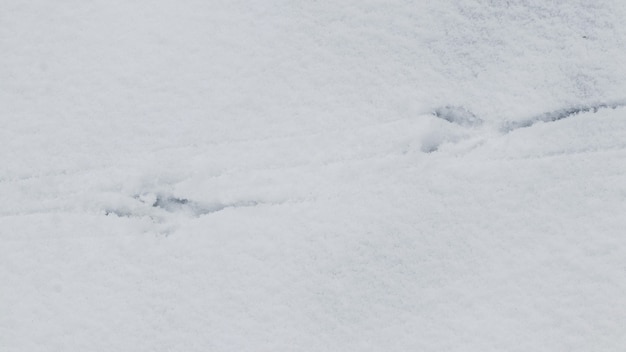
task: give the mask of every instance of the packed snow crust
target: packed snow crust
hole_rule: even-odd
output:
[[[626,37],[626,1],[455,0],[433,1],[193,1],[3,1],[0,12],[0,262],[0,351],[623,351],[626,341]]]

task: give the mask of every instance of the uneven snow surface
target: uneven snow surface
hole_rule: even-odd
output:
[[[164,1],[89,0],[85,1],[3,0],[0,11],[0,351],[625,351],[626,337],[626,2],[621,0],[282,1]]]

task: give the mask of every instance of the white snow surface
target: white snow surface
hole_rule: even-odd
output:
[[[282,1],[165,1],[85,1],[3,0],[0,13],[0,351],[623,351],[626,345],[626,59],[626,2],[619,0]]]

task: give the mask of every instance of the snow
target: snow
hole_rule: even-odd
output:
[[[621,351],[626,343],[626,240],[624,236],[626,204],[626,51],[626,4],[621,1],[384,1],[117,1],[5,1],[0,16],[0,193],[0,351],[132,350],[137,351],[379,351]]]

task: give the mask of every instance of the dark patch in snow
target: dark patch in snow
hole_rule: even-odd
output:
[[[453,106],[450,105],[438,108],[433,111],[433,115],[446,121],[460,125],[466,127],[479,126],[484,122],[473,113],[465,108],[461,106]]]

